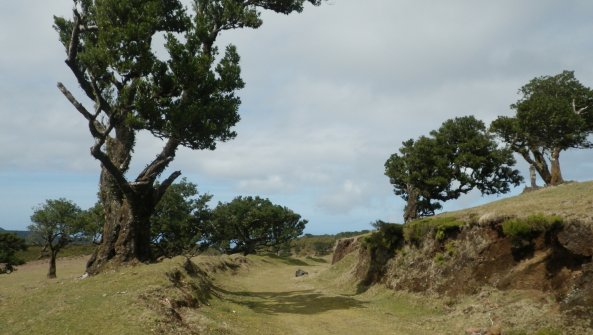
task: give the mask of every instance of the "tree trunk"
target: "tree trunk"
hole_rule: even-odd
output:
[[[418,217],[418,206],[417,208],[419,192],[414,187],[409,185],[407,188],[408,196],[407,203],[404,209],[404,224],[415,219]]]
[[[562,151],[558,148],[554,148],[552,151],[551,158],[551,176],[550,185],[553,185],[551,186],[562,184],[564,181],[561,172],[559,160],[560,151]]]
[[[146,196],[134,196],[131,200],[129,196],[124,196],[108,182],[109,176],[102,175],[101,196],[105,212],[105,225],[103,231],[103,240],[90,259],[87,264],[87,273],[92,274],[98,273],[108,264],[116,267],[123,264],[132,264],[142,262],[147,262],[151,260],[150,239],[150,218],[154,210],[153,202],[149,198],[152,193],[152,185],[146,185]]]
[[[49,270],[47,276],[47,277],[51,279],[56,278],[56,263],[57,251],[51,250],[50,253]]]
[[[518,152],[524,157],[527,162],[533,166],[542,179],[545,185],[550,185],[552,178],[549,168],[544,156],[539,149],[535,148],[530,148],[529,151],[525,149]],[[530,151],[533,156],[533,159],[530,155]]]
[[[537,188],[536,177],[536,169],[534,165],[532,164],[531,164],[529,169],[530,173],[530,177],[531,187],[533,188]]]

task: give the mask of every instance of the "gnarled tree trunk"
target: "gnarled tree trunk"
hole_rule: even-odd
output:
[[[48,272],[47,277],[51,279],[56,278],[56,265],[57,251],[55,250],[51,250],[50,253],[49,269]]]
[[[408,189],[407,191],[408,197],[406,205],[404,209],[404,223],[410,222],[418,217],[418,200],[419,194],[418,190],[414,187],[408,184]]]
[[[550,185],[558,185],[563,183],[564,181],[561,172],[559,160],[560,151],[562,151],[558,148],[554,148],[552,151],[551,156],[551,172]]]

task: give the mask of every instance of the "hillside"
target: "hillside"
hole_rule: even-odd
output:
[[[421,292],[460,299],[467,297],[483,297],[480,309],[492,315],[503,328],[513,326],[508,313],[501,304],[493,303],[489,297],[497,292],[529,292],[534,298],[547,300],[551,305],[542,307],[550,310],[550,318],[556,309],[560,311],[563,327],[587,324],[587,330],[573,330],[569,333],[593,334],[591,319],[593,311],[593,182],[568,184],[537,190],[477,207],[414,221],[404,225],[386,225],[368,237],[348,239],[338,242],[334,263],[349,253],[357,256],[357,264],[353,272],[360,283],[359,292],[376,283],[397,291]]]
[[[487,215],[524,217],[535,214],[553,215],[557,215],[569,220],[576,220],[589,223],[593,222],[593,181],[579,182],[568,183],[553,187],[542,188],[516,196],[503,199],[480,206],[453,212],[445,213],[438,216],[455,217],[469,221],[473,218],[480,217]]]

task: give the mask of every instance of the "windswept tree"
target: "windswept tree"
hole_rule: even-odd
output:
[[[71,201],[61,198],[56,200],[49,200],[35,208],[34,212],[31,217],[33,224],[28,227],[33,241],[39,241],[45,250],[49,250],[50,258],[48,278],[56,278],[56,259],[59,252],[68,244],[72,241],[73,236],[80,232],[79,217],[80,219],[81,209]]]
[[[206,223],[210,219],[211,211],[208,205],[213,196],[207,194],[199,194],[197,186],[183,178],[180,182],[172,184],[167,190],[165,194],[157,206],[151,218],[152,239],[152,243],[156,251],[156,256],[164,256],[169,257],[191,253],[199,248],[198,243],[202,240]]]
[[[302,11],[306,2],[318,5],[321,0],[193,0],[193,10],[186,9],[179,0],[74,0],[73,19],[55,17],[54,26],[66,51],[66,62],[92,107],[80,102],[62,83],[58,84],[59,89],[75,108],[88,122],[88,128],[95,142],[89,151],[101,164],[100,199],[105,211],[105,223],[102,242],[87,264],[87,273],[98,273],[106,263],[120,264],[151,260],[150,244],[151,238],[150,218],[162,196],[179,175],[180,171],[174,171],[157,184],[156,182],[174,159],[177,149],[182,146],[196,150],[215,149],[217,141],[228,141],[236,136],[232,128],[239,120],[238,109],[241,101],[235,93],[244,86],[240,75],[239,56],[235,47],[229,44],[220,55],[215,42],[223,31],[242,28],[258,28],[262,23],[259,12],[263,9],[285,14]],[[128,173],[137,135],[142,130],[162,140],[163,148],[134,179],[128,179]],[[165,36],[162,48],[169,56],[159,58],[156,51],[161,50],[156,44],[158,36]]]
[[[538,173],[546,185],[556,185],[563,182],[559,158],[562,151],[573,148],[589,148],[593,145],[587,138],[593,131],[593,91],[579,82],[572,71],[565,71],[557,75],[536,77],[518,91],[523,96],[511,107],[516,113],[514,117],[501,116],[491,124],[491,130],[495,133],[515,152],[519,153]]]
[[[423,136],[416,140],[411,139],[403,143],[403,147],[399,149],[399,154],[393,154],[385,164],[385,173],[394,187],[394,193],[405,200],[404,221],[408,222],[419,217],[434,215],[435,211],[443,207],[440,202],[456,199],[474,189],[478,189],[483,194],[507,193],[510,189],[510,185],[518,185],[522,179],[517,170],[511,169],[515,162],[511,150],[498,148],[492,134],[488,132],[484,124],[472,116],[446,120],[438,130],[432,131],[428,137]]]
[[[307,220],[302,220],[300,215],[285,207],[273,204],[270,200],[257,197],[243,197],[239,196],[228,203],[219,203],[212,213],[212,217],[205,229],[206,242],[212,246],[228,253],[242,252],[246,255],[256,252],[259,248],[268,247],[278,247],[300,236],[304,230]]]

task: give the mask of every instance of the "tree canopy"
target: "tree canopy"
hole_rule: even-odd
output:
[[[478,189],[483,194],[507,193],[510,189],[510,185],[518,185],[522,179],[517,170],[511,169],[515,162],[511,150],[498,148],[492,134],[488,132],[483,122],[476,119],[472,116],[466,116],[445,121],[438,130],[431,131],[429,136],[422,136],[415,140],[411,139],[404,142],[402,147],[385,162],[385,175],[390,178],[395,194],[402,197],[406,202],[403,221],[407,222],[418,217],[434,215],[435,211],[443,207],[440,202],[456,199],[474,189]]]
[[[559,158],[561,151],[573,148],[590,148],[592,144],[587,138],[593,131],[593,91],[579,82],[572,71],[565,71],[557,75],[536,77],[519,89],[520,99],[510,107],[516,112],[514,117],[499,116],[491,125],[491,130],[499,136],[513,151],[518,153],[530,164],[534,167],[546,185],[555,185],[563,182],[560,166]]]
[[[28,228],[34,241],[40,241],[44,249],[49,249],[50,253],[50,264],[48,274],[49,278],[56,278],[56,257],[60,250],[72,241],[72,237],[81,230],[79,222],[81,210],[78,206],[71,201],[63,198],[53,200],[51,199],[37,207],[31,217],[32,224]]]
[[[183,178],[180,182],[172,185],[167,191],[157,206],[151,219],[152,225],[152,243],[156,250],[156,256],[165,256],[169,257],[192,252],[196,250],[204,232],[206,222],[210,219],[211,211],[207,203],[213,198],[208,194],[199,194],[196,185]]]
[[[192,10],[186,9],[179,0],[75,0],[72,20],[56,16],[54,24],[66,52],[66,62],[92,107],[82,104],[64,84],[58,83],[59,89],[86,121],[94,142],[90,153],[101,163],[100,196],[106,219],[102,244],[88,262],[87,271],[92,274],[98,272],[107,262],[124,263],[150,260],[151,215],[167,189],[182,172],[173,171],[159,183],[155,184],[173,160],[179,147],[184,146],[193,149],[215,149],[217,141],[228,141],[237,135],[231,128],[240,120],[238,109],[241,101],[236,92],[244,87],[239,62],[240,58],[235,46],[228,44],[221,53],[215,42],[223,31],[242,28],[258,28],[262,23],[260,11],[265,9],[284,14],[302,11],[305,3],[319,5],[321,0],[194,0]],[[164,141],[162,149],[134,179],[128,180],[128,173],[138,131],[145,131]],[[162,47],[167,55],[159,58],[156,42],[162,35],[165,41]]]
[[[308,220],[301,220],[301,216],[286,207],[273,204],[270,200],[257,197],[243,197],[239,196],[228,203],[219,203],[212,213],[212,217],[206,227],[206,242],[215,247],[227,253],[241,252],[245,254],[255,253],[258,248],[279,246],[292,240],[301,235]]]
[[[4,269],[0,269],[0,271],[12,271],[15,265],[23,264],[23,260],[22,260],[15,255],[19,251],[26,250],[27,246],[25,240],[12,233],[0,232],[0,263],[6,264]]]

